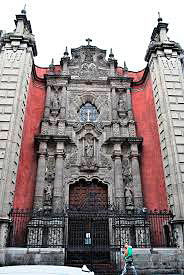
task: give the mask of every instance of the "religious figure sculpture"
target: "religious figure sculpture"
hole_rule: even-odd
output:
[[[127,115],[127,108],[126,103],[123,97],[123,94],[121,94],[119,95],[118,108],[118,114],[120,118],[125,118]]]
[[[57,95],[55,92],[54,95],[51,101],[52,103],[52,108],[55,109],[59,109],[60,105],[59,107],[60,103],[59,105],[59,100]]]
[[[46,205],[51,205],[52,199],[52,190],[53,188],[51,184],[48,184],[45,188],[44,190],[45,194],[45,201]]]
[[[93,157],[94,153],[94,149],[93,140],[89,135],[87,139],[86,138],[85,152],[85,156],[89,158]]]
[[[133,197],[131,189],[128,187],[125,189],[125,198],[126,206],[132,206],[133,204]]]

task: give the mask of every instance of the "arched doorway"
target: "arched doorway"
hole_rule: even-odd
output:
[[[110,258],[109,245],[109,224],[107,212],[108,206],[108,186],[95,179],[89,182],[83,179],[70,186],[69,193],[69,200],[68,223],[68,234],[67,257],[67,264],[76,265],[85,264],[89,265],[97,263],[104,263],[109,262]]]

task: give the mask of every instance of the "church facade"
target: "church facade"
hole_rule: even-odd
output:
[[[135,213],[135,211],[165,210],[171,210],[173,214],[172,229],[178,247],[183,248],[184,242],[184,117],[184,88],[183,65],[183,51],[179,44],[169,39],[167,35],[168,25],[159,18],[157,27],[153,31],[145,58],[147,65],[145,69],[139,72],[131,72],[125,67],[119,67],[111,49],[108,59],[105,50],[92,45],[91,39],[86,39],[86,45],[71,49],[71,56],[66,49],[59,65],[53,63],[47,68],[41,68],[34,65],[34,58],[37,54],[35,39],[25,13],[16,16],[16,28],[14,32],[1,34],[0,43],[0,200],[0,226],[1,248],[6,247],[9,229],[11,223],[10,214],[14,209],[29,209],[43,213],[65,213],[65,209],[76,210],[82,213],[100,212],[113,207],[117,208],[123,213]],[[27,241],[31,245],[31,233],[36,237],[39,231],[34,231],[34,224],[30,220]],[[85,227],[84,232],[84,238],[91,239],[90,227]],[[69,236],[70,228],[63,233]],[[111,233],[110,222],[107,227]]]

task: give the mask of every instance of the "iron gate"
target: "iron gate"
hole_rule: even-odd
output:
[[[99,212],[85,211],[87,212],[81,211],[72,211],[72,210],[68,212],[68,243],[66,253],[66,260],[67,264],[78,264],[82,262],[86,264],[97,263],[106,263],[110,261],[110,251],[109,228],[109,217],[106,211]]]
[[[10,214],[11,224],[9,230],[9,236],[7,245],[12,247],[62,247],[68,249],[68,251],[96,249],[96,251],[101,250],[106,251],[115,249],[119,250],[124,244],[125,240],[129,240],[134,247],[176,247],[176,241],[173,235],[172,224],[173,217],[171,213],[166,211],[158,212],[158,211],[143,213],[138,213],[134,212],[128,213],[121,212],[111,208],[106,210],[95,210],[91,211],[87,209],[83,210],[71,209],[61,212],[53,213],[41,211],[29,211],[26,209],[14,209]]]

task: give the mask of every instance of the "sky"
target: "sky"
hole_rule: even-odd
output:
[[[51,0],[0,0],[0,29],[7,32],[13,31],[15,27],[14,23],[15,15],[20,13],[26,3],[27,17],[31,24],[33,33],[36,40],[38,55],[34,60],[35,64],[41,67],[47,67],[51,63],[51,59],[54,58],[54,64],[59,64],[64,52],[66,45],[70,54],[71,49],[87,44],[86,40],[88,37],[92,39],[91,45],[107,50],[107,59],[111,48],[112,48],[115,57],[118,61],[118,65],[122,67],[125,60],[129,71],[139,71],[145,68],[146,64],[144,58],[150,39],[153,29],[157,24],[158,13],[159,11],[164,22],[169,23],[169,30],[168,35],[170,39],[180,43],[184,49],[184,0],[113,0]]]

